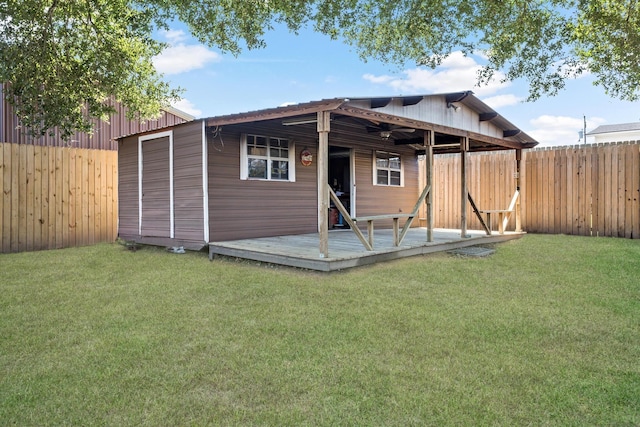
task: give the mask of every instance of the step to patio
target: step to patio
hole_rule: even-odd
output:
[[[464,256],[481,257],[485,257],[491,255],[497,251],[494,249],[476,246],[471,246],[465,247],[455,249],[447,252],[456,255]]]

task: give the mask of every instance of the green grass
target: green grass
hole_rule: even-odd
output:
[[[224,259],[210,263],[204,253],[179,255],[148,247],[133,253],[116,244],[44,252],[0,255],[0,425],[329,425],[441,426],[480,425],[640,425],[640,240],[528,235],[522,239],[496,246],[498,252],[489,258],[476,259],[440,254],[401,260],[343,272],[323,274]]]

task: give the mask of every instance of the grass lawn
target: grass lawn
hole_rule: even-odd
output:
[[[116,244],[43,252],[0,255],[0,425],[40,426],[47,425],[383,425],[387,426],[534,425],[640,425],[640,240],[528,235],[521,239],[498,245],[494,256],[479,259],[440,254],[406,259],[343,272],[324,274],[225,259],[209,262],[204,253],[173,254],[149,247],[133,253]]]

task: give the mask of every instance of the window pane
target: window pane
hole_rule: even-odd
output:
[[[267,155],[267,151],[265,147],[262,147],[248,146],[248,153],[249,155],[260,156],[265,156]]]
[[[389,167],[393,169],[400,169],[401,167],[400,157],[391,157],[389,160]]]
[[[288,180],[288,161],[272,161],[271,179]]]
[[[267,179],[267,161],[262,159],[248,159],[248,176],[251,178],[260,178]]]
[[[377,184],[382,185],[387,185],[388,183],[388,171],[386,170],[377,170]]]
[[[401,185],[401,181],[400,176],[401,176],[400,172],[392,171],[391,170],[390,181],[389,185],[399,186]]]
[[[388,159],[378,157],[376,160],[376,164],[378,168],[383,167],[385,168],[389,166],[389,162]]]
[[[283,139],[273,138],[272,139],[271,137],[270,142],[271,147],[277,147],[284,148],[288,148],[288,141]]]
[[[275,148],[272,147],[270,150],[270,156],[276,158],[284,158],[284,159],[288,158],[288,151],[287,149]]]

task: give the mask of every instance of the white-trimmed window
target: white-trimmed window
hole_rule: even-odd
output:
[[[375,151],[374,168],[374,185],[399,186],[404,186],[403,177],[403,173],[401,157],[399,154],[380,151]]]
[[[292,142],[287,139],[274,137],[248,134],[243,134],[241,140],[241,179],[271,180],[278,181],[295,181],[294,159],[295,151]]]

